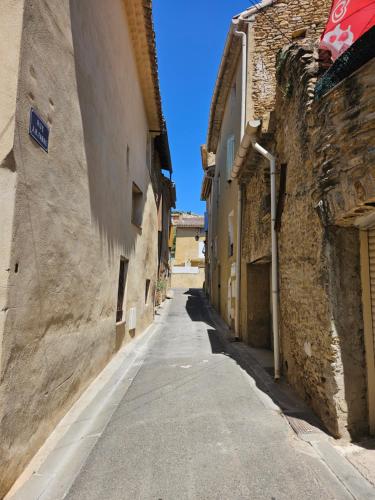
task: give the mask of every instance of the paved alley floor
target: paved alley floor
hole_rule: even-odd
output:
[[[105,427],[96,441],[67,494],[60,496],[73,500],[119,499],[123,500],[244,499],[315,499],[352,499],[353,497],[319,457],[310,445],[297,437],[278,408],[266,394],[259,389],[253,379],[229,356],[222,353],[220,337],[209,315],[205,301],[198,291],[175,291],[173,300],[169,301],[167,314],[161,319],[161,326],[149,342],[141,365]]]

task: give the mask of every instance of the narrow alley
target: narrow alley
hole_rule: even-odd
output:
[[[38,469],[31,463],[33,473],[11,498],[22,500],[67,498],[71,500],[86,499],[203,499],[328,499],[371,498],[371,490],[359,480],[360,496],[352,496],[309,443],[297,437],[278,407],[266,393],[261,382],[249,375],[229,353],[231,345],[238,346],[242,344],[228,342],[220,326],[220,321],[199,290],[176,290],[161,310],[154,325],[141,337],[118,353],[117,357],[123,356],[123,363],[82,412],[73,407],[76,417],[67,425],[62,424],[61,437],[52,450],[48,441],[37,458]],[[354,468],[352,482],[356,482]]]
[[[167,0],[0,0],[0,319],[0,500],[318,500],[375,499],[375,0],[249,0],[182,2]],[[209,30],[202,28],[202,20],[208,20]]]

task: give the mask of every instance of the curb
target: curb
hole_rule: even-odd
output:
[[[149,344],[155,336],[162,329],[171,301],[159,309],[159,315],[147,329],[131,342],[120,349],[81,395],[61,420],[16,481],[3,500],[57,500],[65,497],[93,448],[101,436],[119,404],[131,386],[146,358]]]
[[[243,356],[247,359],[247,371],[255,380],[259,388],[271,398],[281,414],[295,433],[298,438],[308,443],[350,494],[354,498],[359,500],[366,499],[375,499],[375,488],[343,455],[338,452],[330,442],[331,437],[325,431],[319,420],[309,407],[293,393],[291,388],[285,388],[276,383],[257,360],[250,352],[242,353],[245,344],[241,342],[233,342],[232,332],[208,301],[202,292],[202,297],[208,314],[212,322],[216,327],[224,348],[229,347],[228,352],[234,354],[236,361]]]

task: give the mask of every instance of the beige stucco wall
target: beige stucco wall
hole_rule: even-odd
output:
[[[1,107],[7,110],[15,95],[14,82],[18,79],[17,104],[15,118],[16,127],[13,151],[17,180],[15,204],[11,200],[14,173],[9,169],[6,207],[15,209],[5,323],[1,332],[2,341],[0,401],[0,496],[5,492],[54,426],[94,375],[98,373],[122,342],[128,340],[128,332],[116,331],[115,319],[120,255],[129,260],[125,310],[137,306],[137,334],[154,319],[152,299],[145,306],[144,281],[151,279],[150,294],[154,291],[157,269],[157,215],[155,201],[146,164],[146,142],[148,125],[123,3],[119,0],[104,3],[99,0],[60,0],[51,9],[49,3],[26,0],[20,53],[17,49],[17,33],[21,32],[22,2],[8,2],[12,21],[1,16],[1,50],[11,51],[7,71],[9,96],[0,90]],[[47,154],[28,136],[29,107],[34,107],[50,126],[50,148]],[[142,231],[131,224],[131,193],[133,180],[142,189],[144,202]],[[1,138],[0,151],[10,150],[8,133],[8,147]],[[127,144],[130,148],[130,165],[125,164]],[[2,247],[0,258],[3,262],[8,257]],[[18,73],[17,52],[21,54]],[[2,36],[12,28],[12,35]],[[9,222],[6,237],[9,245]]]
[[[183,266],[183,268],[189,259],[193,268],[199,266],[199,274],[192,274],[175,272],[172,267],[171,286],[173,288],[202,288],[205,279],[204,272],[204,257],[199,257],[199,243],[204,241],[205,237],[203,228],[195,228],[176,226],[176,241],[175,258],[173,259],[172,266]],[[198,231],[200,235],[198,242],[194,239]]]
[[[204,258],[199,257],[199,243],[205,240],[203,228],[176,227],[176,245],[175,252],[174,265],[184,265],[187,260],[198,262],[196,261],[204,262]],[[198,232],[199,234],[199,240],[197,241],[194,239]]]
[[[203,266],[201,267],[198,274],[191,274],[174,272],[171,277],[171,288],[202,288],[204,283],[205,275]]]
[[[238,183],[234,180],[228,182],[226,172],[227,138],[234,133],[235,139],[235,151],[240,143],[241,90],[241,61],[239,60],[232,83],[236,87],[235,96],[231,91],[226,103],[225,109],[216,156],[215,178],[212,185],[211,224],[212,229],[210,236],[213,246],[211,262],[212,303],[220,312],[223,318],[229,325],[233,327],[235,306],[235,300],[234,296],[228,303],[228,296],[235,291],[235,276],[232,271],[232,264],[236,265],[237,233],[237,213]],[[228,217],[231,212],[233,219],[233,256],[229,256],[228,247]]]
[[[15,126],[15,112],[17,89],[17,71],[19,63],[19,58],[21,38],[23,9],[23,1],[13,0],[4,0],[1,5],[2,11],[0,18],[0,74],[0,106],[1,110],[0,117],[0,226],[1,230],[0,245],[0,370],[1,368],[2,335],[7,314],[8,290],[14,211],[14,204],[16,180],[17,176],[15,170],[14,159],[12,150],[13,146]],[[12,39],[12,44],[7,42]]]

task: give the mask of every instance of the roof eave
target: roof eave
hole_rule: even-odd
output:
[[[223,83],[228,71],[231,80],[233,76],[233,68],[237,63],[238,59],[235,54],[233,58],[233,50],[236,46],[239,52],[241,45],[238,38],[234,36],[233,32],[236,27],[247,30],[248,24],[242,20],[257,14],[261,10],[273,4],[277,0],[263,0],[257,5],[253,6],[239,14],[233,17],[231,23],[227,37],[216,81],[210,109],[207,142],[207,150],[216,153],[216,152],[226,101],[228,95],[229,89],[223,89]],[[220,98],[223,100],[222,109],[218,113],[216,109]],[[228,59],[233,63],[228,65]]]

